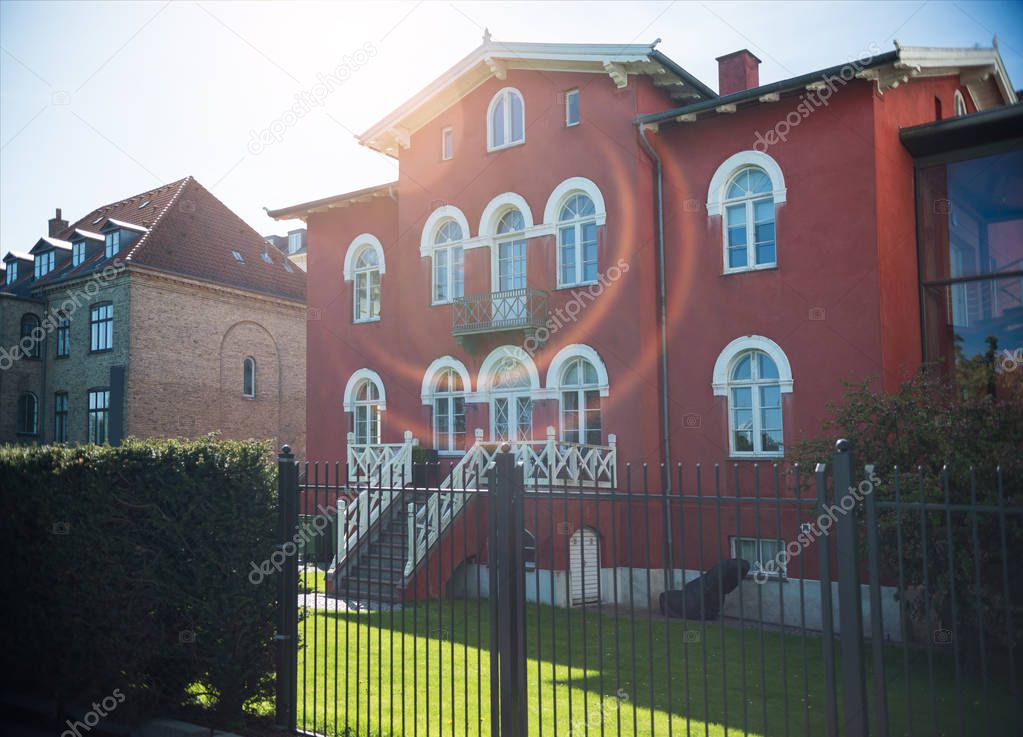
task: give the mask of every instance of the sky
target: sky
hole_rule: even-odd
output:
[[[355,138],[477,46],[486,27],[495,41],[649,43],[660,37],[658,49],[716,90],[716,57],[746,47],[761,59],[760,80],[766,83],[846,62],[876,48],[892,50],[894,40],[910,46],[990,46],[995,34],[1014,87],[1023,87],[1023,3],[914,1],[910,2],[536,2],[383,2],[363,3],[245,2],[0,2],[0,251],[29,249],[43,234],[56,206],[71,222],[97,207],[191,174],[260,233],[282,233],[302,223],[273,221],[263,211],[396,179],[397,161],[360,146]],[[303,98],[311,111],[286,126],[282,115]],[[307,102],[315,84],[328,80],[329,93],[313,104]]]

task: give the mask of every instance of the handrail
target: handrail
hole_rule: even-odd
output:
[[[531,287],[517,289],[468,295],[452,299],[452,335],[459,335],[525,328],[539,328],[545,326],[548,318],[548,293]]]
[[[402,443],[388,444],[355,443],[355,434],[350,432],[347,437],[349,480],[354,480],[357,487],[365,483],[353,503],[348,504],[343,500],[338,501],[338,519],[344,522],[338,525],[338,549],[336,561],[338,565],[344,562],[357,542],[365,536],[371,525],[385,514],[394,500],[400,495],[400,489],[412,480],[412,449],[419,443],[407,429]]]
[[[554,427],[548,427],[546,441],[526,441],[511,443],[517,462],[523,463],[525,484],[534,487],[573,486],[596,488],[617,488],[616,435],[608,435],[609,446],[602,446],[556,441]],[[464,506],[467,497],[465,493],[445,493],[445,489],[457,489],[464,492],[479,485],[482,474],[499,452],[501,443],[484,443],[482,429],[476,428],[474,444],[422,506],[408,504],[408,554],[404,575],[409,576],[432,545],[440,538]]]

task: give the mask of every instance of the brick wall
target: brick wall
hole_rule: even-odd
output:
[[[219,429],[225,437],[269,439],[277,446],[287,441],[301,456],[305,447],[305,306],[174,277],[132,269],[131,274],[131,342],[127,382],[126,434],[141,436],[194,436]],[[256,394],[253,399],[242,396],[242,362],[247,355],[256,361]]]

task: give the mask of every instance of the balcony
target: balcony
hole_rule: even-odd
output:
[[[458,338],[474,335],[512,330],[523,330],[530,333],[545,325],[548,318],[548,292],[527,287],[505,291],[470,295],[452,299],[452,335]]]

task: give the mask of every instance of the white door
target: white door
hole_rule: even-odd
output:
[[[509,395],[495,397],[492,402],[491,415],[493,419],[492,438],[495,442],[509,442],[528,441],[532,439],[532,401],[529,395],[507,394]]]
[[[493,321],[498,322],[520,320],[526,317],[526,297],[523,291],[526,286],[526,240],[515,240],[498,243],[498,288],[501,293],[511,293],[495,299]]]
[[[599,557],[599,543],[597,533],[588,527],[575,532],[570,539],[569,561],[570,605],[574,606],[598,602],[599,597],[598,581],[600,564]]]

